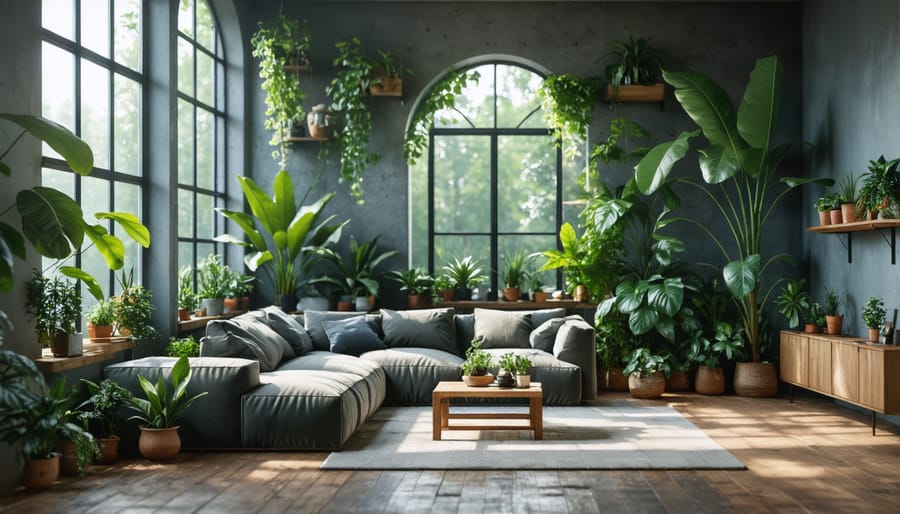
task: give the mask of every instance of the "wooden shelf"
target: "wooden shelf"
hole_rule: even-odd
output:
[[[312,66],[308,64],[301,65],[299,64],[285,64],[284,69],[286,72],[298,74],[302,72],[307,72],[312,74],[314,70]]]
[[[123,341],[107,343],[93,343],[85,338],[83,346],[83,355],[73,357],[53,357],[49,348],[43,349],[41,358],[34,361],[39,370],[44,374],[57,373],[112,359],[119,352],[132,349],[135,345],[134,341],[130,339]]]
[[[181,334],[205,327],[209,321],[227,319],[246,313],[247,311],[240,310],[242,311],[236,311],[216,316],[194,317],[187,321],[178,321],[178,333]]]
[[[291,142],[322,142],[327,141],[331,138],[318,138],[308,137],[288,137],[284,138],[284,141]]]
[[[579,302],[572,300],[548,300],[543,302],[525,301],[521,300],[514,302],[499,300],[494,301],[439,301],[435,303],[435,307],[451,307],[463,311],[470,311],[476,308],[507,310],[532,310],[558,308],[564,308],[568,310],[582,310],[595,309],[598,305],[593,303]]]
[[[629,85],[623,84],[618,87],[618,93],[616,94],[612,85],[607,85],[606,100],[611,102],[628,103],[664,103],[665,99],[665,85],[661,83],[650,85]]]
[[[852,235],[854,232],[873,231],[878,231],[889,246],[891,251],[891,264],[896,265],[896,227],[900,226],[900,219],[879,219],[865,221],[808,227],[807,230],[811,232],[831,234],[847,234],[847,242],[844,246],[848,249],[848,263],[852,263]],[[890,229],[890,238],[886,237],[881,231],[885,229]]]

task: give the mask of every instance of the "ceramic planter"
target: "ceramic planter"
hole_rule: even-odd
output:
[[[628,379],[623,373],[621,368],[607,368],[602,375],[602,383],[604,389],[612,391],[624,392],[628,391]]]
[[[670,375],[666,380],[665,391],[687,391],[691,389],[691,377],[689,371],[685,371],[673,370]]]
[[[819,219],[821,227],[822,226],[826,226],[831,224],[830,213],[830,211],[825,210],[827,211],[818,211]]]
[[[868,328],[868,341],[877,342],[879,341],[880,331],[878,328]]]
[[[182,309],[178,310],[179,321],[190,321],[191,317],[191,313],[186,310]]]
[[[202,304],[207,316],[218,316],[224,313],[224,298],[202,298]]]
[[[845,203],[841,205],[842,219],[844,223],[850,223],[859,221],[856,211],[856,205],[853,203]]]
[[[534,291],[534,301],[537,302],[546,302],[548,298],[549,294],[547,292],[540,290],[536,291]]]
[[[239,299],[235,297],[226,297],[223,301],[223,313],[229,313],[236,312],[238,309]]]
[[[834,209],[829,212],[830,220],[832,225],[842,224],[843,222],[841,211],[840,209]]]
[[[520,288],[516,287],[507,287],[503,289],[504,300],[512,302],[519,300],[520,294]]]
[[[59,455],[55,455],[44,459],[31,459],[27,461],[23,475],[23,484],[30,489],[44,489],[48,488],[58,479],[60,472],[60,459]]]
[[[526,388],[526,389],[530,387],[531,379],[530,375],[519,375],[518,373],[515,377],[516,385],[517,388]]]
[[[474,387],[484,387],[490,385],[494,380],[494,376],[489,373],[484,375],[463,375],[463,381],[467,386]]]
[[[734,387],[736,395],[747,397],[758,397],[763,398],[772,397],[777,394],[778,386],[777,372],[774,363],[738,362],[736,364],[734,379]]]
[[[119,437],[114,435],[108,438],[98,438],[97,441],[100,448],[100,456],[97,462],[102,465],[110,465],[116,463],[118,456]]]
[[[696,392],[706,395],[720,395],[724,393],[725,389],[724,373],[721,367],[711,368],[700,365],[697,370],[694,385]]]
[[[152,428],[140,427],[141,432],[139,440],[139,452],[146,459],[154,461],[167,461],[176,457],[180,451],[181,447],[181,441],[177,431],[179,427],[175,427],[154,429]]]
[[[843,315],[836,316],[834,315],[825,315],[826,320],[827,334],[832,335],[839,335],[842,333],[842,329]]]
[[[658,371],[646,376],[642,376],[636,372],[628,376],[628,386],[630,395],[635,398],[642,399],[655,399],[660,397],[665,390],[666,380],[664,372]]]

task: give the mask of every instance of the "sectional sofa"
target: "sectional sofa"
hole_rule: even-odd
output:
[[[377,314],[310,311],[301,316],[288,315],[273,307],[210,323],[201,344],[201,357],[191,360],[192,378],[187,394],[208,391],[208,395],[198,400],[183,417],[180,431],[184,447],[219,449],[338,449],[382,405],[430,405],[432,388],[441,380],[460,380],[460,365],[473,338],[481,341],[484,349],[496,357],[508,352],[527,355],[533,360],[532,380],[543,383],[545,405],[574,405],[596,398],[597,378],[593,328],[578,316],[566,316],[564,308],[517,312],[477,308],[473,314],[455,314],[453,309],[396,311],[384,309]],[[169,377],[175,358],[149,357],[105,367],[105,375],[137,394],[137,374],[155,381],[160,374]],[[136,446],[138,430],[130,423],[121,424],[130,430],[121,435],[124,448]]]

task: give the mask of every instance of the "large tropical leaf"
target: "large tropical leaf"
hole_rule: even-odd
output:
[[[244,176],[237,176],[238,180],[242,188],[246,200],[253,214],[268,233],[272,234],[279,230],[286,230],[288,220],[284,220],[281,216],[281,212],[276,208],[275,203],[272,198],[249,178]]]
[[[242,212],[229,210],[222,208],[216,208],[216,211],[237,224],[243,231],[255,249],[262,251],[267,248],[266,242],[262,234],[256,228],[252,217]],[[225,236],[217,236],[216,241],[220,238]],[[222,242],[234,242],[230,240]],[[235,240],[238,238],[232,238]]]
[[[620,312],[625,313],[631,313],[640,307],[644,302],[645,295],[649,286],[646,281],[633,281],[627,280],[620,283],[616,288],[617,305]]]
[[[681,307],[684,295],[684,289],[682,281],[680,277],[667,278],[663,281],[650,284],[647,293],[647,301],[649,306],[664,313],[669,316],[673,316]]]
[[[689,140],[698,135],[698,131],[682,132],[675,140],[658,145],[649,151],[645,157],[641,159],[635,167],[635,183],[637,187],[643,194],[648,195],[657,191],[666,181],[675,164],[685,156],[689,148]]]
[[[16,197],[16,205],[22,220],[23,234],[41,255],[52,258],[61,259],[68,257],[74,249],[80,248],[84,237],[83,213],[79,205],[67,195],[55,189],[44,187],[21,190]]]
[[[121,269],[124,265],[124,260],[125,254],[124,245],[121,240],[114,236],[110,235],[104,227],[100,225],[89,225],[84,222],[84,232],[91,240],[96,248],[104,258],[108,267],[113,270]]]
[[[740,171],[740,163],[731,151],[719,146],[713,146],[699,151],[700,154],[699,163],[704,181],[710,184],[717,184],[728,180]]]
[[[88,175],[92,172],[94,159],[90,147],[66,128],[54,122],[39,116],[0,113],[0,119],[5,119],[19,125],[33,136],[45,142],[65,159],[71,169],[80,175]]]
[[[783,73],[782,66],[776,56],[770,56],[757,60],[737,113],[737,129],[743,139],[753,148],[767,150],[777,127],[780,102],[780,85]]]
[[[631,332],[635,335],[641,335],[646,333],[654,328],[659,320],[659,313],[653,308],[648,305],[643,305],[630,313],[628,321]]]
[[[704,135],[712,145],[728,148],[737,156],[742,148],[747,146],[745,141],[741,138],[736,126],[736,114],[731,101],[727,94],[715,81],[703,74],[695,72],[670,72],[663,70],[664,80],[675,88],[675,96],[685,111],[701,129]]]
[[[736,260],[728,263],[723,269],[723,276],[726,286],[733,295],[738,298],[745,298],[756,286],[759,278],[761,267],[761,259],[759,254],[753,254],[742,260]]]
[[[10,291],[14,284],[13,276],[14,258],[26,259],[24,237],[13,227],[0,221],[0,291]]]
[[[279,219],[284,221],[285,223],[293,219],[296,213],[297,209],[295,197],[295,191],[290,176],[284,169],[278,172],[275,178],[273,189],[276,208],[280,211],[279,215]]]
[[[93,297],[99,301],[103,300],[105,296],[99,283],[94,277],[80,268],[69,266],[62,266],[59,271],[66,276],[83,282],[87,286],[88,290]]]
[[[150,244],[150,233],[146,226],[144,226],[134,214],[123,212],[101,212],[94,215],[99,220],[106,219],[110,219],[114,221],[136,242],[145,248],[148,248]]]
[[[621,218],[625,216],[631,207],[632,203],[622,199],[614,199],[603,203],[594,211],[594,222],[595,228],[601,235],[609,229],[614,226]]]

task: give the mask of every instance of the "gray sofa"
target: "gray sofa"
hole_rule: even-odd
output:
[[[566,317],[563,309],[513,312],[479,309],[472,314],[456,315],[451,308],[410,311],[383,310],[378,314],[313,312],[291,317],[272,307],[226,320],[210,322],[201,344],[201,357],[191,360],[192,378],[188,393],[210,392],[195,403],[182,419],[180,434],[185,448],[308,449],[338,449],[382,405],[429,405],[433,387],[441,380],[460,380],[460,365],[472,339],[478,338],[495,359],[507,352],[527,355],[533,360],[532,380],[542,382],[545,405],[575,405],[595,398],[597,390],[593,328],[578,316]],[[137,394],[137,374],[155,381],[160,374],[169,377],[174,358],[151,357],[107,366],[104,374]],[[121,435],[124,448],[136,446],[138,430],[130,423],[124,423],[131,430]]]

